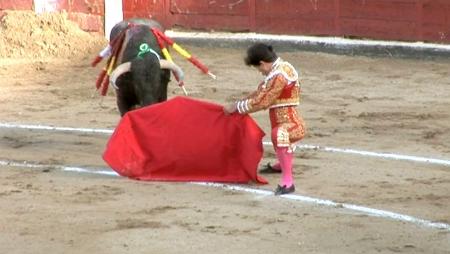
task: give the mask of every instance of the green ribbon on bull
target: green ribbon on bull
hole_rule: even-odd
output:
[[[141,57],[147,53],[149,53],[149,52],[157,56],[157,57],[160,61],[160,57],[159,54],[150,47],[149,46],[147,43],[142,43],[139,47],[139,52],[137,56],[137,57]]]

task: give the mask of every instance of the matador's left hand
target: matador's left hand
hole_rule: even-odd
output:
[[[225,114],[231,114],[237,111],[236,104],[237,103],[232,102],[234,103],[229,103],[223,106],[223,110]]]

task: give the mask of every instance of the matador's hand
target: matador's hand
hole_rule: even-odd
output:
[[[231,114],[237,111],[236,104],[237,103],[230,103],[228,104],[227,104],[223,106],[223,110],[225,114]]]

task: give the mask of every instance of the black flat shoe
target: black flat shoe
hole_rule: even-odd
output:
[[[281,173],[281,170],[278,170],[272,167],[270,163],[268,163],[258,171],[260,172],[258,173],[265,174],[274,174]]]
[[[279,185],[278,185],[274,192],[275,195],[280,195],[292,193],[295,191],[295,186],[293,185],[289,186],[291,187],[286,187],[286,185],[281,186]]]

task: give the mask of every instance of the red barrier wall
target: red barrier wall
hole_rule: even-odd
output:
[[[389,40],[439,42],[440,43],[450,43],[450,0],[213,0],[122,0],[124,18],[137,17],[147,18],[152,17],[158,20],[167,28],[180,27],[191,29],[234,31],[247,31],[263,33],[305,35],[350,37]],[[104,0],[58,0],[59,9],[67,11],[71,19],[79,23],[82,29],[89,31],[103,31]],[[0,10],[5,9],[27,10],[32,9],[33,0],[0,0]]]
[[[27,0],[0,0],[0,10],[28,10],[32,9],[33,3],[33,1]]]
[[[152,15],[167,27],[178,26],[191,29],[238,31],[247,31],[264,33],[327,36],[335,36],[408,41],[422,41],[446,43],[450,42],[450,0],[214,0],[123,0],[124,18],[135,17],[148,17]]]
[[[103,32],[103,28],[104,6],[104,0],[56,0],[57,2],[58,10],[64,10],[68,12],[69,19],[74,21],[78,23],[81,29],[92,32]],[[0,10],[33,10],[33,0],[0,0]]]

